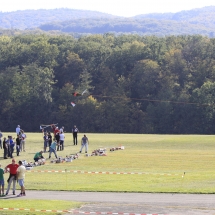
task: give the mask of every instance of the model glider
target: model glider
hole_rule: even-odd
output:
[[[54,125],[55,126],[59,123],[55,124],[45,125],[40,125],[40,128],[41,130],[45,128],[53,126]]]
[[[73,102],[71,102],[71,104],[74,108],[76,104]]]
[[[71,94],[74,96],[83,96],[85,92],[86,94],[87,90],[86,88],[82,93],[75,92]]]

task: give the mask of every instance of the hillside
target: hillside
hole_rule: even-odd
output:
[[[205,7],[191,10],[187,11],[183,11],[175,13],[158,13],[139,15],[138,15],[133,18],[140,19],[149,19],[164,20],[168,20],[180,22],[184,22],[192,24],[205,25],[203,26],[213,28],[215,27],[215,23],[214,19],[215,15],[215,6],[207,6],[209,7]]]
[[[60,9],[53,9],[47,10],[43,9],[37,10],[23,10],[12,12],[5,12],[7,13],[0,12],[0,28],[13,29],[19,29],[23,30],[27,28],[35,28],[43,24],[51,22],[70,20],[74,19],[87,18],[111,18],[116,16],[94,11],[82,10],[68,9],[62,8]]]
[[[39,28],[44,31],[49,31],[56,30],[61,32],[72,33],[76,32],[77,33],[103,34],[108,32],[117,33],[136,33],[140,35],[153,35],[162,36],[174,34],[175,35],[199,34],[210,36],[214,34],[215,36],[215,29],[211,27],[206,27],[202,24],[193,24],[186,22],[178,22],[174,20],[162,20],[143,18],[138,19],[130,18],[117,18],[105,19],[107,18],[99,19],[95,19],[80,19],[72,20],[61,22],[50,23],[42,25]]]
[[[144,14],[129,18],[119,17],[99,12],[91,11],[67,9],[41,10],[29,10],[4,13],[0,13],[0,28],[15,30],[13,29],[26,30],[35,30],[37,27],[37,32],[45,31],[54,33],[55,34],[63,33],[76,34],[103,34],[109,32],[118,34],[125,33],[129,33],[143,35],[155,35],[159,36],[174,35],[188,35],[198,34],[213,37],[215,36],[215,23],[214,19],[215,15],[215,6],[207,7],[174,13],[164,13]],[[8,32],[6,34],[12,34],[14,32],[2,31],[0,32]],[[20,31],[21,34],[26,34],[26,32]]]

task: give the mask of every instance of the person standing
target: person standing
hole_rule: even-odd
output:
[[[4,196],[4,169],[1,168],[1,163],[0,165],[0,196]]]
[[[81,146],[80,153],[82,153],[82,150],[84,146],[85,148],[85,153],[88,153],[88,149],[89,141],[85,134],[83,135],[85,136],[83,136],[81,144],[83,144]]]
[[[75,124],[72,130],[73,136],[73,141],[74,145],[77,145],[77,141],[78,143],[77,139],[77,135],[79,131],[77,127],[76,126]]]
[[[20,132],[21,133],[17,136],[19,136],[20,144],[19,151],[22,151],[23,147],[22,146],[22,133]]]
[[[2,139],[3,135],[0,129],[0,147],[2,150]]]
[[[54,126],[52,126],[52,129],[54,134],[54,138],[56,138],[57,133],[61,132],[60,131],[58,127]]]
[[[52,137],[51,132],[48,132],[48,141],[49,149],[48,153],[50,151],[50,147],[52,142]]]
[[[60,135],[58,131],[55,136],[55,140],[57,144],[58,148],[57,146],[57,152],[59,150],[60,144]]]
[[[55,141],[53,142],[52,143],[50,147],[49,158],[51,158],[51,153],[53,152],[54,153],[56,158],[58,158],[57,154],[56,153],[56,147],[57,143]]]
[[[4,155],[4,159],[7,159],[8,153],[8,146],[7,141],[5,136],[3,142]]]
[[[16,150],[17,156],[19,156],[20,150],[20,139],[19,135],[17,135],[16,142]]]
[[[18,125],[16,129],[16,134],[19,135],[20,133],[20,125]]]
[[[7,165],[5,168],[5,172],[7,172],[9,168],[10,172],[10,174],[8,179],[7,182],[8,180],[8,185],[6,193],[6,195],[8,195],[10,188],[10,187],[13,181],[13,195],[15,195],[16,184],[16,180],[17,170],[19,166],[20,165],[16,164],[15,159],[12,159],[12,164]]]
[[[17,179],[19,184],[21,188],[21,192],[18,196],[17,194],[17,197],[26,196],[25,192],[25,188],[24,184],[25,174],[26,168],[23,166],[22,161],[17,162],[19,163],[19,166],[17,170]]]
[[[25,152],[25,145],[27,136],[26,135],[24,132],[24,130],[22,130],[21,133],[21,139],[22,137],[21,143],[23,151]]]
[[[63,132],[64,132],[64,127],[63,125],[60,129],[60,133]]]
[[[48,140],[49,142],[48,137],[48,133],[46,132],[43,138],[44,140],[44,152],[45,154],[48,144]]]
[[[64,150],[64,144],[65,136],[63,132],[63,130],[60,134],[60,150]]]
[[[10,157],[10,137],[9,135],[7,141],[6,139],[7,148],[8,148],[7,152],[7,156]]]
[[[10,153],[10,157],[13,158],[13,155],[15,143],[14,142],[12,136],[9,136],[9,141]]]

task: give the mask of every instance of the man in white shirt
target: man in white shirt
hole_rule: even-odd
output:
[[[18,125],[16,129],[16,134],[19,135],[20,133],[20,125]]]
[[[64,150],[64,144],[65,136],[63,132],[61,132],[60,135],[60,150]]]
[[[24,130],[22,130],[21,133],[21,140],[20,149],[22,152],[22,149],[25,153],[25,145],[27,136],[26,135],[24,132]]]
[[[60,129],[60,133],[63,132],[64,132],[64,128],[63,125]]]
[[[17,196],[19,197],[27,195],[25,193],[25,188],[24,184],[25,174],[26,168],[22,165],[22,161],[19,161],[19,166],[17,170],[17,179],[19,184],[21,188],[21,193]]]

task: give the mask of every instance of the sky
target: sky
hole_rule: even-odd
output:
[[[8,12],[20,10],[33,9],[51,9],[60,8],[79,9],[86,10],[97,11],[120,16],[129,17],[142,14],[155,13],[163,13],[170,12],[174,13],[179,11],[186,10],[208,6],[215,6],[215,0],[0,0],[0,12]]]

